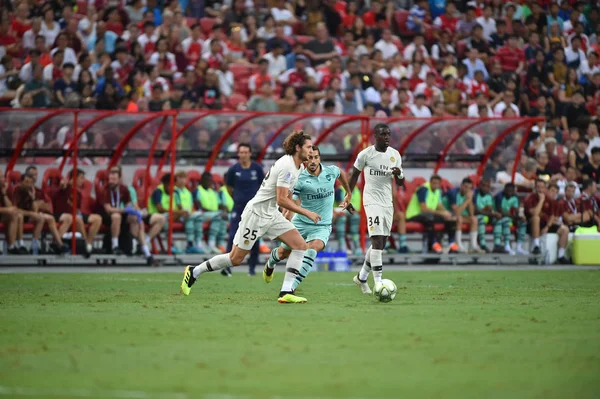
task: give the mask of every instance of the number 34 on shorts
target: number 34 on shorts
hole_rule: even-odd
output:
[[[367,229],[370,236],[389,236],[391,232],[391,228],[393,223],[393,207],[383,207],[379,205],[365,205],[364,207],[366,215]]]

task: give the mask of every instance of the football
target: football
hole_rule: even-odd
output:
[[[395,284],[392,280],[387,279],[383,279],[380,283],[376,283],[374,287],[374,294],[377,300],[381,302],[388,302],[392,301],[395,297],[397,292],[397,288]]]

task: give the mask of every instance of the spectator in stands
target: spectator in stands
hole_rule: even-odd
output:
[[[515,185],[512,183],[507,183],[504,187],[503,191],[497,194],[494,198],[494,209],[495,217],[493,233],[494,239],[493,253],[503,253],[513,255],[517,254],[522,255],[528,255],[528,251],[523,248],[523,244],[527,228],[527,224],[524,213],[519,211],[519,201],[515,194]],[[516,252],[511,248],[511,226],[516,226],[517,234],[517,239]],[[504,247],[501,245],[504,240]]]
[[[338,55],[335,49],[333,42],[329,37],[326,26],[323,22],[317,24],[316,29],[316,34],[315,38],[304,45],[304,54],[311,60],[314,65],[318,65],[323,63]]]
[[[473,202],[473,184],[472,180],[468,178],[464,178],[460,186],[449,190],[445,195],[445,207],[450,210],[456,219],[456,241],[459,252],[468,252],[462,245],[462,229],[463,223],[468,225],[470,229],[470,241],[469,252],[476,253],[481,253],[482,251],[477,242],[478,232],[478,221],[475,212],[475,208]]]
[[[276,79],[283,73],[288,69],[286,59],[283,53],[284,48],[280,42],[276,42],[271,49],[271,51],[264,55],[263,59],[268,61],[268,74],[274,79]]]
[[[35,225],[33,233],[32,252],[35,256],[39,254],[40,248],[41,233],[46,224],[54,239],[51,247],[55,253],[59,254],[69,252],[69,248],[65,246],[58,232],[56,223],[53,216],[45,211],[52,210],[48,205],[45,200],[39,197],[45,195],[38,191],[34,185],[37,178],[37,169],[29,169],[34,173],[26,173],[22,175],[21,184],[14,189],[14,201],[20,212],[23,215],[25,223],[29,221]]]
[[[432,116],[430,109],[426,105],[425,107],[426,98],[425,94],[417,94],[415,97],[415,104],[409,106],[412,113],[415,117],[422,118],[428,118]]]
[[[600,185],[600,147],[595,147],[591,149],[591,155],[589,159],[587,164],[581,169],[581,173],[586,180],[586,177],[590,179]]]
[[[578,171],[578,177],[582,172],[584,167],[588,164],[589,160],[587,153],[587,149],[589,145],[589,140],[585,137],[579,137],[576,142],[576,144],[573,149],[569,151],[568,158],[568,165]],[[575,128],[578,137],[579,135],[578,129]]]
[[[10,255],[18,255],[25,254],[26,250],[21,249],[17,244],[17,233],[19,225],[19,218],[22,224],[23,216],[13,204],[8,195],[8,187],[5,180],[5,176],[3,172],[0,172],[0,221],[4,224],[7,249],[7,253]]]
[[[212,175],[208,172],[203,172],[200,184],[194,194],[194,201],[196,209],[203,211],[203,220],[209,223],[209,230],[207,242],[208,246],[208,250],[212,253],[221,253],[225,252],[224,242],[227,228],[227,221],[229,217],[226,205],[224,203],[222,197],[217,192],[214,187],[214,183]]]
[[[410,10],[407,22],[407,27],[413,32],[424,32],[425,28],[425,19],[428,7],[427,0],[418,0],[414,6]]]
[[[459,248],[455,241],[455,235],[456,217],[451,214],[444,206],[442,201],[441,186],[441,177],[437,175],[433,175],[428,182],[418,188],[411,198],[406,211],[406,218],[408,222],[414,222],[422,224],[426,232],[427,238],[427,249],[439,254],[443,252],[443,248],[436,238],[434,229],[436,223],[443,223],[448,236],[449,246],[448,248],[449,252],[457,252]]]
[[[86,244],[84,256],[88,257],[92,254],[93,243],[102,223],[101,216],[93,213],[89,214],[82,213],[83,201],[88,201],[83,196],[80,190],[85,181],[85,173],[82,169],[77,169],[76,186],[77,197],[76,210],[76,225],[77,231],[81,233]],[[73,220],[72,215],[73,205],[73,187],[72,170],[53,193],[53,207],[55,219],[60,225],[58,231],[61,238],[68,231],[72,231],[72,224]],[[89,224],[89,228],[86,232],[85,224]]]
[[[108,185],[103,191],[103,198],[99,198],[99,202],[103,206],[104,214],[102,218],[104,225],[110,228],[111,234],[111,244],[112,254],[117,255],[121,255],[125,252],[120,247],[124,245],[130,246],[132,244],[124,242],[130,237],[124,234],[120,242],[121,233],[124,227],[128,227],[132,236],[136,238],[149,265],[153,264],[153,258],[150,252],[149,247],[150,239],[146,238],[142,213],[137,209],[137,205],[132,202],[129,190],[125,185],[121,183],[121,170],[118,166],[110,169],[108,177]],[[163,228],[161,224],[159,231]]]
[[[248,201],[252,200],[264,178],[264,172],[261,165],[251,160],[252,153],[250,144],[241,141],[237,146],[237,150],[239,162],[229,168],[225,175],[225,182],[226,188],[233,200],[234,205],[231,214],[227,251],[231,250],[233,243],[233,239],[240,221],[242,212]],[[257,241],[251,251],[249,259],[249,274],[254,275],[256,266],[258,262],[259,249],[260,243]]]
[[[273,94],[272,83],[269,81],[262,81],[260,89],[256,94],[252,96],[248,102],[247,106],[247,110],[257,112],[277,112],[279,109],[278,105],[273,98]]]

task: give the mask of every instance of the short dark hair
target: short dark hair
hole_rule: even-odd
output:
[[[37,172],[37,167],[35,165],[31,165],[27,167],[25,171],[25,174],[29,174],[31,172],[29,171],[36,170]]]
[[[442,179],[440,175],[436,174],[435,174],[430,177],[430,182],[435,180],[442,181]]]
[[[553,183],[551,183],[550,185],[549,183],[548,189],[555,188],[558,192],[559,190],[559,188],[557,184]]]
[[[317,151],[319,154],[320,157],[320,151],[318,147],[319,146],[313,145],[312,148],[313,151]]]
[[[114,166],[110,168],[108,173],[111,174],[115,173],[119,175],[120,178],[122,175],[122,170],[120,166]]]
[[[244,147],[248,148],[250,152],[252,151],[251,146],[248,142],[242,142],[238,144],[238,151],[239,149],[239,148]]]
[[[535,182],[536,186],[538,182],[539,183],[543,183],[546,187],[547,186],[547,182],[543,179],[541,178],[537,178]]]
[[[76,176],[85,176],[85,174],[84,170],[78,168],[74,171],[76,171]],[[73,175],[73,170],[70,170],[67,175],[69,179],[72,179]]]
[[[595,181],[589,178],[588,179],[584,179],[581,185],[581,190],[584,191],[589,187],[593,185],[594,182]]]
[[[462,184],[473,184],[473,181],[471,179],[467,177],[468,178],[464,178],[461,183]]]
[[[511,188],[515,189],[515,184],[511,182],[510,182],[506,184],[504,188],[505,189]]]
[[[68,62],[63,64],[62,69],[74,69],[75,67],[73,63]]]
[[[33,181],[34,179],[33,175],[29,174],[31,173],[24,173],[21,177],[21,181],[23,181],[27,178],[31,178]]]
[[[383,133],[384,130],[390,130],[389,126],[387,124],[383,123],[380,123],[375,126],[373,131],[375,135],[379,135],[379,134]]]
[[[168,186],[170,183],[171,177],[171,173],[167,173],[163,175],[161,179],[161,183]]]

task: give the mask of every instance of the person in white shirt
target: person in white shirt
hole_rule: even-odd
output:
[[[483,32],[483,36],[487,39],[485,40],[491,41],[491,36],[497,31],[496,26],[496,22],[492,16],[493,12],[491,4],[487,4],[483,10],[483,15],[476,19],[477,23],[482,26]]]
[[[503,97],[503,101],[499,102],[494,108],[494,115],[499,118],[501,118],[505,109],[510,105],[516,116],[520,116],[519,110],[518,106],[513,103],[514,99],[514,93],[510,90],[505,90]]]
[[[296,23],[296,19],[290,10],[286,9],[285,0],[277,0],[275,7],[271,8],[271,14],[277,23],[284,24],[284,32],[287,37],[292,36],[293,33],[292,26]]]
[[[426,96],[423,94],[419,94],[414,97],[415,103],[410,105],[409,107],[414,117],[421,118],[428,118],[432,117],[431,111],[425,104],[426,100]]]
[[[575,35],[571,41],[571,46],[566,48],[564,52],[565,56],[565,62],[567,66],[575,68],[576,64],[577,73],[579,78],[586,72],[584,67],[589,64],[587,64],[587,57],[585,53],[581,48],[581,38]]]
[[[261,186],[253,199],[248,202],[241,216],[241,220],[233,241],[233,248],[230,253],[218,255],[194,267],[190,266],[186,267],[181,287],[184,295],[189,295],[192,286],[202,274],[240,265],[258,239],[265,237],[283,242],[292,250],[287,262],[285,276],[278,300],[281,303],[302,303],[307,302],[306,298],[294,296],[292,286],[301,268],[306,248],[306,242],[291,222],[278,209],[282,208],[286,214],[290,212],[299,214],[306,217],[316,224],[320,221],[321,217],[316,213],[305,209],[295,203],[289,194],[293,189],[302,170],[302,163],[307,161],[309,156],[312,152],[313,145],[310,137],[302,131],[295,131],[286,138],[283,144],[286,154],[277,161],[266,175]],[[272,275],[267,277],[267,271],[263,271],[263,278],[267,281],[271,281]]]
[[[388,125],[381,123],[374,127],[375,144],[370,146],[359,153],[355,161],[349,181],[349,192],[353,191],[360,175],[364,172],[363,204],[366,215],[367,230],[370,237],[371,245],[367,250],[362,268],[353,279],[354,283],[361,288],[363,294],[371,294],[372,292],[367,282],[369,274],[373,271],[373,277],[375,284],[381,282],[383,269],[382,254],[394,223],[393,182],[398,186],[404,186],[404,175],[401,156],[397,150],[389,145],[391,135],[391,131]]]
[[[396,45],[392,41],[392,34],[391,29],[387,28],[383,30],[381,39],[377,42],[376,42],[374,47],[382,52],[383,57],[384,61],[393,57],[398,53],[398,49]]]
[[[41,23],[41,34],[45,37],[46,41],[46,47],[51,48],[54,44],[55,40],[60,32],[60,27],[58,22],[54,21],[54,12],[52,8],[47,8],[43,16],[43,20]]]
[[[55,77],[56,76],[55,69],[60,70],[62,66],[65,62],[64,61],[64,53],[61,49],[53,53],[52,62],[44,67],[43,72],[43,78],[46,83],[54,83]]]
[[[564,178],[557,180],[556,184],[558,185],[559,189],[559,197],[564,199],[565,195],[565,191],[567,186],[572,185],[575,189],[573,199],[578,199],[581,194],[579,186],[576,181],[577,175],[577,169],[568,165]]]
[[[488,100],[485,94],[481,92],[479,92],[476,97],[475,102],[468,107],[467,113],[467,117],[472,118],[479,118],[481,114],[479,108],[479,107],[484,106],[487,108],[487,117],[494,117],[494,113],[492,109],[488,104]]]
[[[287,64],[285,56],[283,54],[283,46],[278,42],[273,45],[271,52],[267,53],[262,57],[269,62],[268,74],[274,79],[278,79],[281,74],[287,70]]]
[[[22,41],[23,48],[27,50],[35,48],[35,38],[41,34],[41,18],[33,18],[31,25],[31,29],[30,29],[24,33]]]
[[[50,53],[51,56],[59,49],[64,52],[64,63],[71,63],[76,66],[77,62],[77,57],[75,51],[71,48],[67,46],[68,42],[68,38],[67,34],[63,32],[59,34],[56,40],[57,42],[57,47],[53,48]]]
[[[443,31],[440,36],[440,41],[434,44],[431,49],[431,55],[434,60],[438,60],[445,55],[450,54],[455,54],[455,50],[453,46],[449,42],[450,37],[447,31]]]
[[[413,60],[413,56],[416,51],[420,51],[424,58],[428,58],[429,54],[424,44],[424,37],[420,34],[414,37],[413,42],[406,47],[403,52],[403,56],[405,61],[410,62]]]

